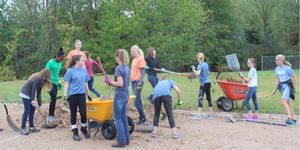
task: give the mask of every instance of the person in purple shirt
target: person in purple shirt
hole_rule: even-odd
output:
[[[287,61],[285,60],[285,56],[281,54],[280,54],[276,56],[276,60],[275,60],[277,67],[275,68],[275,72],[277,77],[276,88],[277,89],[282,93],[282,101],[281,99],[282,104],[284,107],[288,116],[288,119],[286,120],[286,124],[291,125],[296,124],[295,114],[294,113],[292,104],[290,100],[295,98],[294,95],[294,89],[296,89],[296,79],[294,73],[294,72],[291,68],[291,64]]]
[[[115,91],[113,107],[114,120],[116,125],[117,133],[118,137],[117,138],[117,143],[113,144],[112,147],[124,147],[130,143],[128,122],[127,113],[128,101],[129,97],[129,93],[130,73],[130,69],[128,66],[129,61],[129,57],[128,52],[124,49],[118,49],[115,54],[116,63],[120,64],[116,67],[114,75],[114,81],[111,81],[108,76],[105,77],[105,81],[107,85],[113,86],[115,87]]]

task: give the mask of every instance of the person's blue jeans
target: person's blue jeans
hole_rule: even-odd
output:
[[[132,89],[134,93],[134,94],[136,97],[134,100],[134,104],[137,109],[139,113],[139,122],[142,123],[147,122],[147,120],[145,114],[143,110],[143,106],[141,98],[141,94],[142,88],[139,92],[137,89],[137,88],[139,81],[135,80],[133,81],[132,82]],[[142,81],[142,87],[143,89],[143,84],[144,84]]]
[[[148,75],[148,80],[153,88],[156,86],[159,80],[156,74],[155,75],[149,74]]]
[[[250,100],[252,98],[255,109],[255,112],[257,112],[259,108],[257,101],[256,90],[257,92],[257,88],[256,86],[254,87],[248,87],[248,89],[246,97],[245,102],[247,109],[248,113],[249,112],[251,111]]]
[[[95,89],[93,88],[94,78],[95,77],[90,77],[90,80],[88,82],[88,86],[90,91],[94,93],[97,97],[101,97],[100,96],[99,92]]]
[[[33,122],[34,117],[35,107],[31,105],[31,101],[30,99],[22,98],[23,100],[24,107],[24,111],[22,116],[21,127],[22,129],[26,127],[26,123],[28,116],[29,118],[29,125],[30,127],[34,127],[34,120]]]
[[[116,125],[117,133],[117,140],[119,144],[124,144],[127,142],[129,142],[129,131],[127,115],[128,100],[129,96],[128,94],[116,94],[114,97],[113,109],[114,119]]]

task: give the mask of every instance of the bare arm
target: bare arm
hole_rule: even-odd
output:
[[[175,85],[173,87],[174,91],[175,90],[177,98],[180,99],[181,95],[181,92],[179,88]]]
[[[85,84],[86,95],[88,96],[89,94],[89,88],[87,82]]]
[[[64,85],[64,94],[62,95],[67,96],[68,92],[69,84],[70,83],[66,81]]]
[[[117,79],[117,81],[111,81],[112,85],[116,87],[123,87],[123,80],[122,76],[118,76]]]
[[[293,73],[292,78],[292,83],[295,90],[293,91],[296,91],[296,87],[297,83],[295,75]]]

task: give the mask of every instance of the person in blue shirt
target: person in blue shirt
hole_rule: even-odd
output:
[[[105,77],[105,81],[107,85],[113,86],[115,87],[115,91],[113,107],[113,113],[117,131],[117,143],[113,144],[112,147],[124,147],[130,143],[129,132],[128,124],[127,111],[129,95],[129,91],[130,75],[130,69],[128,66],[129,61],[129,57],[128,52],[124,49],[118,49],[115,54],[116,63],[120,64],[116,67],[114,75],[114,81],[111,81],[108,76]]]
[[[168,80],[167,81],[166,76],[162,76],[160,80],[156,86],[155,87],[152,94],[153,94],[154,112],[155,110],[153,121],[153,130],[151,136],[151,137],[156,138],[157,127],[158,127],[160,115],[161,107],[162,103],[164,105],[169,122],[170,127],[172,130],[172,137],[176,139],[177,138],[179,137],[175,126],[175,123],[172,110],[172,103],[171,90],[174,89],[176,93],[178,99],[180,99],[180,89],[176,86],[174,81],[172,80]]]
[[[90,134],[87,132],[86,105],[86,96],[88,96],[88,86],[87,82],[89,81],[89,77],[87,71],[84,66],[85,62],[84,58],[80,55],[74,55],[71,59],[69,64],[68,65],[68,69],[65,75],[64,76],[65,83],[64,88],[64,100],[67,96],[67,101],[69,102],[71,117],[71,126],[73,134],[73,139],[76,141],[80,141],[81,139],[78,133],[77,125],[76,121],[77,111],[78,106],[81,118],[81,131],[84,135],[86,138],[90,138]]]
[[[290,100],[295,98],[294,95],[294,89],[296,89],[296,79],[293,71],[289,62],[285,60],[285,56],[281,54],[280,54],[276,56],[276,60],[275,60],[277,67],[276,66],[275,71],[277,78],[276,87],[282,94],[282,101],[281,99],[282,104],[284,107],[288,116],[288,118],[285,122],[289,125],[296,124],[295,114],[294,113],[292,104]]]
[[[198,112],[191,118],[197,120],[203,119],[202,118],[201,116],[203,104],[203,97],[205,93],[208,103],[209,107],[208,112],[207,119],[213,119],[212,113],[212,109],[211,90],[211,82],[209,76],[210,72],[209,68],[208,63],[204,61],[205,57],[204,53],[198,53],[196,56],[197,59],[199,63],[197,69],[195,69],[195,66],[192,66],[192,69],[195,74],[195,75],[199,76],[200,85],[198,99]]]
[[[255,66],[255,59],[253,58],[249,58],[247,62],[247,66],[251,69],[250,70],[248,74],[248,77],[244,77],[241,73],[239,74],[242,79],[248,83],[248,90],[246,96],[245,102],[247,109],[248,114],[244,117],[247,119],[257,119],[258,117],[258,111],[259,107],[258,105],[256,93],[257,93],[257,85],[258,87],[257,80],[257,72]],[[252,98],[255,109],[255,115],[252,115],[252,113],[250,103],[250,99]]]

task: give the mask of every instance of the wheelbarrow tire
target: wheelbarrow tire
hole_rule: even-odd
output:
[[[102,125],[101,130],[102,134],[105,138],[106,139],[111,140],[115,138],[117,134],[116,127],[113,121],[111,120],[107,120],[109,121],[105,121]]]
[[[216,102],[217,107],[220,109],[222,109],[222,100],[227,98],[223,96],[221,97],[219,97]]]
[[[222,106],[222,108],[225,112],[229,112],[233,109],[234,105],[233,101],[232,101],[227,98],[223,98],[221,102]]]
[[[128,116],[127,115],[129,128],[129,133],[132,134],[135,128],[135,125],[133,119]]]

